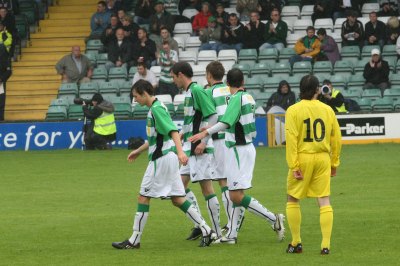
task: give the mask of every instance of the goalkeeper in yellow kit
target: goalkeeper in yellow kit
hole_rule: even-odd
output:
[[[303,248],[300,235],[301,215],[299,200],[308,197],[317,198],[320,209],[320,225],[322,234],[321,253],[323,255],[329,254],[330,248],[330,243],[333,221],[333,212],[330,202],[330,182],[331,176],[336,176],[336,169],[340,164],[339,158],[341,147],[341,134],[337,119],[332,109],[327,105],[317,100],[319,92],[319,83],[317,78],[311,75],[307,75],[302,78],[300,84],[300,95],[301,101],[293,105],[287,110],[285,127],[286,133],[286,158],[289,169],[287,180],[287,192],[288,196],[286,209],[288,222],[292,236],[292,240],[287,249],[287,253],[301,253]]]

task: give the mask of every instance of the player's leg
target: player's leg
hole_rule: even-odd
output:
[[[322,236],[321,250],[321,254],[325,255],[329,254],[330,246],[330,242],[332,230],[333,222],[333,210],[331,205],[330,204],[330,200],[329,196],[326,197],[318,198],[318,201],[320,209],[320,224]]]
[[[120,242],[113,242],[112,245],[114,248],[121,249],[136,249],[140,248],[141,235],[142,235],[148,217],[149,211],[150,198],[143,196],[140,195],[138,198],[138,204],[137,211],[135,215],[133,227],[133,232],[130,238],[127,240]]]
[[[212,235],[214,234],[210,227],[208,226],[203,218],[197,211],[195,207],[187,200],[183,197],[171,197],[172,203],[177,207],[178,207],[185,213],[186,217],[196,224],[198,228],[200,228],[203,238],[199,245],[202,247],[207,246],[214,240],[216,236]]]
[[[222,235],[220,224],[220,206],[212,184],[212,180],[201,180],[203,181],[199,181],[202,191],[202,192],[207,204],[207,211],[208,211],[211,222],[212,227],[215,232],[216,232],[217,236],[217,237],[221,237]]]
[[[287,252],[290,253],[301,253],[302,251],[301,237],[300,233],[301,223],[301,211],[299,203],[299,200],[289,195],[288,196],[286,208],[286,215],[289,226],[291,232],[292,240],[290,244],[288,245]]]

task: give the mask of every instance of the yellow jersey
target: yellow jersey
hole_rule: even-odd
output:
[[[286,113],[285,125],[286,139],[286,158],[289,168],[294,171],[299,169],[298,154],[303,153],[313,154],[314,153],[329,153],[331,158],[331,167],[334,168],[338,167],[340,163],[341,139],[341,131],[335,114],[331,107],[317,100],[301,100],[301,101],[289,107]]]

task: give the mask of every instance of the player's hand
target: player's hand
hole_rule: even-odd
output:
[[[140,154],[140,151],[139,153],[137,149],[135,150],[134,150],[129,154],[127,158],[128,162],[132,162],[135,161]]]
[[[198,145],[197,146],[195,150],[195,154],[198,155],[204,154],[203,153],[206,147],[206,144],[202,142]]]
[[[331,177],[337,176],[336,175],[337,169],[335,168],[331,168]]]
[[[178,152],[178,158],[180,162],[182,165],[186,165],[188,163],[188,159],[187,155],[183,152]]]
[[[295,179],[299,180],[303,180],[304,178],[302,173],[301,170],[295,170],[294,172],[293,170],[293,175]]]
[[[208,131],[202,131],[202,132],[197,134],[193,136],[188,138],[189,141],[193,143],[194,143],[201,140],[202,139],[206,136],[206,132]]]

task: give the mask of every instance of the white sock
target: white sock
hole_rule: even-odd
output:
[[[247,210],[260,217],[267,220],[272,226],[276,220],[275,214],[271,212],[267,209],[255,199],[253,198],[252,198],[249,205],[248,206]]]
[[[186,189],[186,197],[185,195],[186,200],[188,200],[197,211],[201,217],[201,212],[199,207],[198,204],[197,199],[195,195],[190,189]],[[198,227],[195,222],[194,225],[196,227]]]
[[[227,225],[229,228],[230,220],[230,215],[233,209],[233,203],[230,199],[229,192],[229,190],[224,190],[221,195],[223,204],[224,205],[224,209],[228,220]]]
[[[244,216],[245,208],[240,206],[233,208],[232,209],[230,220],[230,223],[228,224],[229,230],[226,235],[226,237],[230,239],[237,238],[238,232],[242,221]]]
[[[141,237],[143,231],[148,218],[149,212],[136,212],[134,220],[133,230],[133,234],[132,235],[129,239],[129,242],[135,245],[139,243],[140,243]]]
[[[210,234],[211,230],[212,229],[208,226],[203,218],[192,204],[191,204],[189,208],[188,207],[185,213],[185,214],[196,226],[196,227],[201,229],[203,237],[204,236],[206,236]]]
[[[218,237],[221,237],[222,235],[220,224],[220,207],[217,196],[214,194],[210,194],[212,195],[207,196],[207,208],[211,222],[213,230],[214,230]]]

